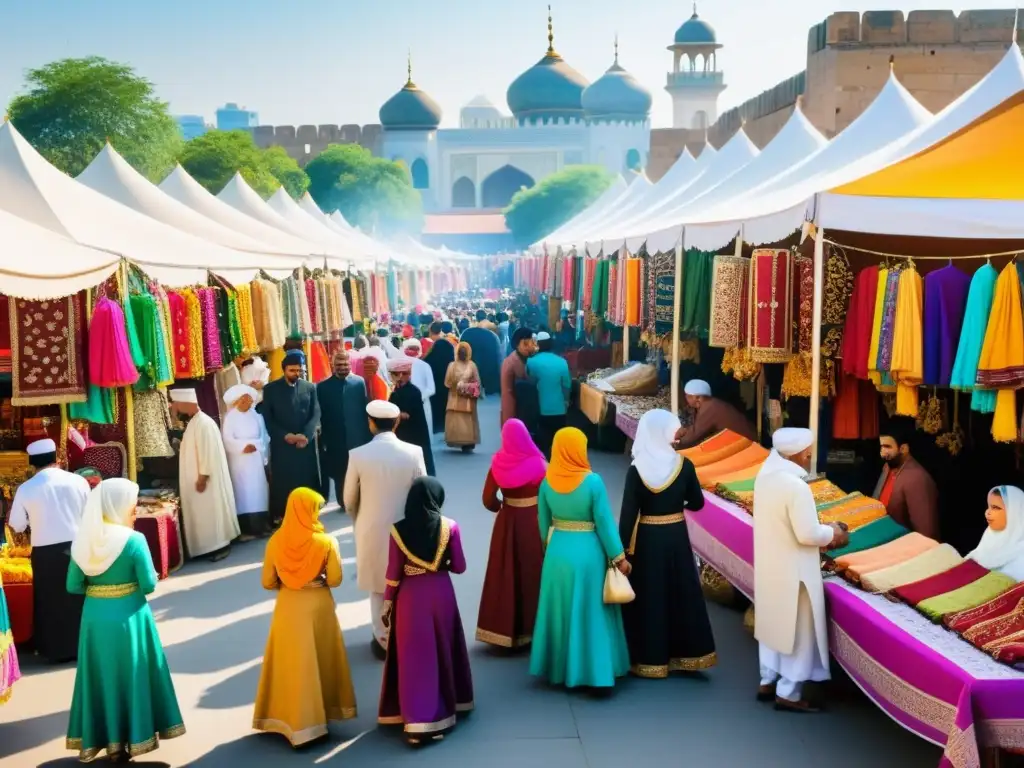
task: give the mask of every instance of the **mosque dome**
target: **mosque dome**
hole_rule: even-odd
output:
[[[549,49],[539,62],[516,78],[509,87],[506,96],[508,105],[514,116],[519,120],[548,119],[579,119],[583,117],[582,94],[589,84],[586,78],[571,66],[554,50],[551,20],[549,15]]]
[[[379,111],[380,123],[385,130],[434,130],[438,128],[442,117],[442,110],[435,100],[422,90],[412,81],[410,64],[408,81],[403,88],[385,102]]]
[[[586,117],[590,120],[642,121],[648,119],[652,103],[652,95],[634,76],[619,65],[617,46],[614,63],[604,75],[584,90],[581,101]]]
[[[714,29],[710,24],[699,17],[695,6],[690,18],[679,27],[675,34],[674,42],[678,45],[717,45],[717,37]]]

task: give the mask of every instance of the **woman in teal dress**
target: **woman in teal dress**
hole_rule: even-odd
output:
[[[145,596],[155,590],[157,578],[145,537],[133,529],[139,486],[127,479],[116,478],[105,480],[91,492],[81,526],[71,546],[72,561],[66,581],[69,593],[86,595],[81,627],[77,669],[66,742],[67,749],[78,751],[80,761],[90,762],[105,750],[109,758],[123,761],[158,749],[159,740],[181,736],[185,730],[156,625]]]
[[[552,458],[538,494],[539,525],[542,538],[547,542],[542,571],[539,603],[533,636],[530,666],[531,674],[568,687],[612,688],[617,678],[627,675],[630,665],[620,606],[603,603],[603,593],[606,571],[611,563],[627,576],[630,570],[611,510],[604,483],[598,475],[591,472],[587,456],[587,441],[582,431],[567,427],[556,434],[552,446]]]

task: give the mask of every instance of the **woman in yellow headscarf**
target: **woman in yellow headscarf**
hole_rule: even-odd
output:
[[[283,734],[296,747],[328,734],[328,722],[356,718],[357,711],[349,666],[331,589],[340,585],[342,580],[341,558],[336,540],[325,532],[319,517],[324,498],[310,488],[298,488],[289,495],[283,523],[267,544],[262,574],[263,588],[278,591],[255,704],[253,729]]]
[[[610,564],[628,576],[630,570],[602,479],[591,471],[587,455],[587,439],[579,429],[565,428],[556,433],[552,447],[552,457],[538,494],[539,533],[546,542],[539,601],[533,635],[530,668],[531,674],[545,678],[551,683],[574,687],[611,688],[617,678],[627,674],[630,666],[620,607],[603,603],[605,573]]]

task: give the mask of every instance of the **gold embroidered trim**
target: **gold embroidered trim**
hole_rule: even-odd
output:
[[[668,677],[668,665],[637,665],[635,664],[630,666],[630,672],[635,676],[648,679],[662,679]]]
[[[383,725],[402,725],[404,721],[401,715],[396,716],[378,717],[377,720],[378,724]]]
[[[692,658],[678,658],[670,659],[669,664],[669,671],[698,671],[708,669],[718,665],[717,652],[714,652],[700,657]]]
[[[477,628],[475,637],[477,641],[501,647],[510,648],[516,648],[525,646],[532,642],[532,635],[522,635],[514,638],[485,630]]]
[[[504,498],[502,504],[506,506],[517,508],[526,508],[538,505],[538,497],[521,498]]]
[[[137,744],[110,743],[103,747],[96,747],[83,749],[83,742],[81,738],[66,738],[66,749],[79,752],[79,761],[84,762],[92,762],[101,753],[105,751],[109,757],[126,752],[131,757],[137,757],[156,750],[159,746],[159,741],[172,739],[184,735],[186,731],[185,726],[181,724],[154,734],[151,738]]]
[[[404,729],[405,733],[418,734],[434,733],[453,727],[456,723],[457,716],[453,715],[438,721],[427,723],[409,723],[405,724]]]
[[[954,768],[971,768],[982,765],[980,758],[974,723],[972,722],[968,727],[962,730],[954,726],[953,730],[948,734],[944,752],[944,756]]]
[[[979,742],[985,746],[1005,749],[1024,750],[1024,719],[987,719],[981,721],[978,726],[980,733]]]
[[[279,734],[285,737],[294,746],[300,746],[326,735],[328,731],[326,723],[313,726],[297,731],[293,730],[287,723],[276,719],[253,719],[252,728],[259,731]],[[328,722],[338,722],[357,718],[357,707],[346,707],[335,711],[326,717]]]
[[[405,576],[413,576],[422,575],[428,572],[427,569],[414,566],[407,564],[403,566],[403,571]]]
[[[750,599],[753,595],[754,573],[753,565],[747,562],[715,538],[699,525],[687,526],[692,547],[702,560],[706,561],[730,583]]]
[[[639,516],[638,521],[640,525],[665,525],[678,523],[685,521],[685,513],[680,512],[671,515],[657,516]]]
[[[568,520],[552,519],[552,528],[557,531],[574,532],[593,532],[597,529],[595,523],[591,521],[584,521]]]
[[[409,561],[431,572],[436,572],[449,542],[451,533],[451,523],[446,519],[442,517],[440,535],[437,550],[433,561],[429,563],[417,557],[410,552],[402,540],[396,528],[392,525],[391,532],[391,536]]]
[[[390,587],[397,587],[400,585],[400,581],[394,580],[386,579],[386,585]]]
[[[616,566],[624,560],[626,556],[625,552],[622,552],[616,556],[610,561],[612,566]]]
[[[658,493],[668,488],[677,479],[687,460],[685,456],[680,456],[680,462],[668,480],[658,487],[651,487],[641,476],[641,481],[652,493]]]
[[[129,583],[127,584],[101,585],[89,585],[86,589],[86,597],[92,597],[106,599],[120,598],[135,593],[138,589],[138,583]]]
[[[475,707],[475,703],[471,701],[467,703],[456,703],[456,712],[463,713],[473,711]]]

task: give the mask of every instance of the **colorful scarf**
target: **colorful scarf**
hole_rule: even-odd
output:
[[[300,590],[324,572],[327,558],[334,546],[334,539],[324,532],[324,525],[318,520],[324,501],[323,496],[308,488],[297,488],[288,497],[284,519],[280,528],[272,537],[267,547],[281,582],[289,589]]]
[[[547,463],[542,453],[535,445],[524,423],[518,419],[507,420],[501,430],[501,448],[492,456],[491,473],[499,486],[504,489],[511,489],[536,484],[543,480],[547,470]]]
[[[567,494],[577,489],[591,471],[587,453],[587,439],[583,432],[573,427],[560,429],[555,435],[552,446],[552,458],[546,473],[546,481],[556,493]]]

